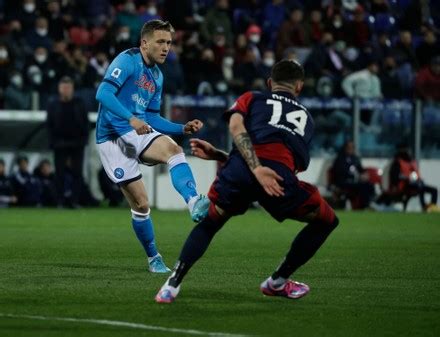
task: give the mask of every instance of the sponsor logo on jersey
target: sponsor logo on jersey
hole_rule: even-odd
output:
[[[153,80],[148,80],[147,76],[144,73],[139,79],[135,81],[135,85],[140,88],[148,91],[152,94],[155,90],[155,85]]]
[[[111,76],[115,78],[118,78],[119,77],[121,73],[121,69],[120,68],[116,68],[111,72]]]
[[[146,109],[148,105],[148,101],[140,96],[140,95],[136,93],[131,96],[132,100],[145,109]]]
[[[121,168],[116,168],[114,171],[114,176],[118,179],[122,179],[124,175],[124,170]]]

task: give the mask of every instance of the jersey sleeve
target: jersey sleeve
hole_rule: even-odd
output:
[[[109,66],[104,77],[103,81],[115,86],[118,90],[134,72],[134,66],[132,58],[133,57],[126,53],[121,53],[115,58]]]
[[[254,97],[253,93],[251,92],[246,92],[237,99],[231,107],[227,110],[225,112],[223,116],[224,120],[229,121],[230,118],[232,114],[237,112],[243,115],[244,116],[246,116],[249,111],[249,108],[251,104]]]

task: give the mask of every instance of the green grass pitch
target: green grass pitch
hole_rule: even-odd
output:
[[[167,277],[148,273],[143,252],[131,228],[129,211],[124,209],[57,210],[37,209],[0,210],[0,336],[168,336],[193,335],[190,330],[261,336],[440,336],[440,216],[432,214],[362,213],[339,212],[340,225],[313,259],[296,273],[295,278],[310,285],[311,293],[297,301],[265,297],[259,291],[259,285],[277,266],[302,224],[290,221],[278,224],[262,211],[254,210],[229,222],[215,239],[207,253],[189,273],[176,302],[170,305],[157,305],[152,298]],[[152,211],[158,246],[167,263],[172,266],[192,225],[187,212],[172,212]],[[5,317],[5,314],[113,320],[186,330],[187,334],[170,331],[150,331],[121,326],[103,326],[89,323]]]

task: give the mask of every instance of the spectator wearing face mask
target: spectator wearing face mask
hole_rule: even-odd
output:
[[[54,41],[63,39],[64,35],[65,23],[62,15],[59,1],[51,0],[46,2],[47,4],[44,13],[44,15],[48,21],[49,32],[48,33],[50,38]]]
[[[226,53],[222,61],[221,68],[224,80],[227,87],[227,91],[230,93],[240,94],[243,84],[241,80],[237,78],[236,73],[236,67],[234,59],[234,50],[229,49]]]
[[[141,6],[139,16],[142,22],[145,22],[156,19],[160,19],[161,20],[162,18],[158,13],[156,2],[157,1],[152,0],[146,1],[145,6]]]
[[[38,16],[38,11],[36,3],[36,0],[23,0],[22,5],[8,17],[9,21],[16,21],[20,22],[21,29],[25,35],[28,32],[33,29],[36,20]]]
[[[257,70],[258,78],[265,80],[269,78],[271,73],[272,66],[274,65],[275,61],[275,55],[273,51],[271,50],[265,50],[263,54],[262,62],[257,66]]]
[[[328,20],[326,24],[327,30],[329,32],[332,34],[335,40],[341,40],[345,41],[348,39],[347,34],[348,36],[347,29],[347,24],[342,15],[339,11],[336,11]]]
[[[26,40],[29,46],[34,49],[38,46],[44,47],[48,50],[52,50],[51,49],[53,42],[48,34],[49,30],[48,21],[45,17],[38,17],[35,22],[35,26],[33,30],[29,31],[26,35]]]
[[[255,24],[251,24],[246,31],[247,47],[248,48],[252,49],[252,50],[256,57],[256,62],[260,62],[261,60],[261,51],[260,53],[261,39],[262,31],[260,27]]]
[[[40,101],[39,108],[41,109],[45,109],[49,95],[55,91],[56,85],[57,75],[56,71],[48,57],[48,50],[44,47],[39,47],[35,48],[33,55],[28,61],[25,67],[25,82],[29,83],[31,89],[38,92]]]
[[[134,0],[126,0],[122,6],[122,10],[116,14],[116,24],[123,26],[128,26],[130,30],[130,44],[132,45],[138,43],[139,37],[139,33],[142,27],[143,22],[141,20],[137,12],[137,10]]]
[[[15,110],[31,110],[31,92],[28,87],[27,89],[24,85],[23,77],[21,73],[17,71],[12,71],[10,78],[10,84],[6,88],[4,94],[4,109]]]
[[[121,52],[132,47],[131,38],[130,28],[128,26],[124,25],[125,26],[119,26],[116,31],[114,41],[112,41],[111,46],[109,51],[111,56],[112,55],[117,55]]]

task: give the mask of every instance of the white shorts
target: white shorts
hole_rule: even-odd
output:
[[[143,135],[138,135],[135,130],[133,130],[114,140],[104,142],[97,145],[102,164],[109,178],[114,182],[118,184],[126,184],[139,179],[142,177],[139,167],[139,163],[150,164],[141,161],[140,157],[150,146],[156,138],[157,138],[163,135],[156,131]]]

